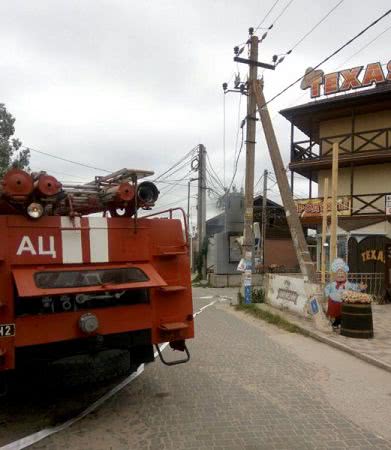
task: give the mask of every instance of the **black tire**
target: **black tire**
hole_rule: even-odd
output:
[[[131,372],[132,368],[131,364],[130,353],[128,350],[113,349],[101,351],[94,354],[84,354],[67,357],[54,361],[49,365],[50,383],[51,387],[55,389],[68,389],[90,384],[99,384],[115,378],[127,375]]]

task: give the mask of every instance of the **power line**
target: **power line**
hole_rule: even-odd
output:
[[[338,70],[354,57],[360,53],[368,47],[374,42],[391,29],[391,26],[388,26],[388,27],[376,36],[370,41],[365,45],[362,47],[347,59],[342,63],[341,63],[337,69]]]
[[[277,16],[269,27],[269,29],[271,29],[281,17],[293,2],[295,0],[290,0],[282,10],[278,16]]]
[[[313,72],[323,64],[339,53],[345,48],[357,39],[383,19],[391,13],[391,9],[385,13],[367,26],[367,27],[362,30],[356,35],[320,62],[309,72],[301,76],[294,81],[273,97],[263,105],[261,106],[265,106],[269,104],[280,96],[304,78],[304,76],[308,76],[308,74]]]
[[[178,161],[171,166],[171,167],[161,174],[156,177],[153,181],[155,182],[159,179],[161,178],[168,173],[173,169],[179,164],[183,161],[191,154],[192,154],[198,149],[199,145],[198,145],[193,148],[187,153]]]
[[[63,161],[77,165],[87,168],[95,170],[102,171],[107,173],[111,173],[112,171],[105,169],[99,168],[83,163],[65,158],[46,152],[30,147],[23,145],[22,148],[50,157]]]
[[[275,7],[279,2],[281,0],[276,0],[269,10],[268,11],[262,20],[259,24],[255,29],[255,33],[258,30],[265,21],[267,18],[271,13]]]
[[[50,170],[47,171],[51,174],[56,174],[66,176],[72,178],[76,178],[84,181],[89,178],[85,176],[85,177],[78,176],[73,174],[74,175],[67,173],[50,169]],[[41,169],[33,170],[33,169],[30,171],[35,172],[39,172],[40,170]],[[75,182],[74,180],[73,182]]]
[[[323,16],[321,20],[314,25],[308,32],[304,34],[304,36],[297,41],[291,49],[286,53],[289,54],[301,44],[308,36],[312,34],[312,32],[326,20],[331,14],[333,12],[346,0],[340,0],[336,5],[327,12],[325,16]]]
[[[192,156],[189,157],[191,158],[188,158],[184,161],[173,171],[171,171],[169,177],[168,175],[163,178],[161,179],[163,180],[156,180],[155,178],[154,182],[165,180],[166,180],[171,176],[179,172],[185,168],[191,162]]]
[[[206,153],[207,161],[207,162],[209,165],[210,170],[212,173],[214,178],[218,185],[220,185],[223,190],[224,190],[225,187],[223,183],[218,175],[214,169],[211,163],[208,153]],[[208,170],[208,165],[206,169]]]
[[[217,185],[215,181],[214,181],[208,168],[206,168],[206,172],[209,177],[209,180],[210,186],[215,192],[219,192],[219,195],[223,193],[224,192],[219,185]]]
[[[206,172],[208,176],[210,185],[217,191],[218,191],[222,193],[224,192],[224,189],[218,184],[216,182],[213,177],[208,168],[206,168]]]
[[[156,183],[160,183],[171,184],[174,182],[178,182],[182,180],[180,179],[171,179],[171,178],[169,179],[165,178],[164,180],[160,180]]]
[[[240,95],[239,98],[238,110],[237,119],[237,130],[235,143],[234,162],[234,166],[235,164],[238,148],[238,144],[239,136],[241,125],[241,121],[240,117],[241,113],[241,105],[242,95]],[[232,168],[235,170],[235,167]]]
[[[177,200],[164,205],[159,205],[158,209],[162,209],[167,207],[170,206],[177,204],[186,200],[187,200],[187,196],[180,199],[177,199]],[[158,213],[162,211],[157,211],[157,213]]]
[[[240,148],[235,162],[234,172],[227,192],[230,192],[232,186],[236,176],[237,172],[240,155],[242,151],[244,140],[244,129],[242,126],[242,136]]]
[[[176,187],[179,185],[177,184],[174,185],[168,188],[168,190],[164,191],[162,196],[160,196],[160,199],[167,195],[170,192]],[[184,177],[179,180],[179,181],[183,181],[192,171],[191,170],[183,176]]]
[[[174,180],[172,181],[160,181],[160,179],[157,183],[157,184],[161,183],[170,185],[181,186],[185,187],[188,185],[186,184],[181,184]],[[178,180],[181,181],[183,180]]]
[[[391,29],[391,25],[377,35],[370,41],[366,44],[360,48],[347,59],[337,67],[336,71],[337,71],[341,68],[349,61],[354,57],[370,46],[373,43],[377,40],[388,31]],[[296,103],[303,98],[306,94],[307,93],[303,93],[298,96],[294,101],[290,103],[288,107],[298,104]],[[284,116],[281,116],[278,112],[272,117],[272,121],[273,120],[277,117],[281,119]]]
[[[257,186],[262,180],[264,176],[264,174],[262,174],[256,183],[254,187],[254,191]]]

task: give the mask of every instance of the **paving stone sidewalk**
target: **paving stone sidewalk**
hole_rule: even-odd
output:
[[[320,368],[301,359],[287,347],[275,341],[257,324],[252,324],[228,307],[228,302],[216,298],[217,291],[194,289],[195,311],[209,304],[195,319],[196,338],[188,343],[192,357],[190,363],[167,368],[158,361],[147,366],[143,374],[94,412],[69,428],[34,445],[31,449],[40,450],[238,450],[325,450],[349,449],[356,450],[391,449],[391,440],[380,436],[369,427],[360,425],[331,404],[318,384]],[[226,290],[223,297],[231,296]]]
[[[391,304],[381,305],[373,305],[374,339],[358,339],[342,336],[335,332],[328,334],[317,330],[312,320],[300,317],[286,310],[281,310],[266,304],[259,304],[260,309],[265,309],[278,314],[299,327],[312,337],[339,349],[345,351],[378,367],[380,367],[391,372]]]

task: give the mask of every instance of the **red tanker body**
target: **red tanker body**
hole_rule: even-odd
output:
[[[132,365],[154,360],[153,346],[168,341],[173,349],[185,351],[186,357],[175,362],[186,362],[190,357],[184,340],[194,337],[194,333],[187,232],[183,230],[181,220],[151,216],[137,218],[137,200],[149,209],[156,199],[158,192],[153,183],[144,184],[144,193],[131,171],[133,181],[130,186],[125,185],[122,178],[118,180],[118,190],[112,182],[104,192],[98,192],[99,201],[91,206],[94,211],[107,198],[127,198],[130,204],[109,203],[107,207],[121,206],[124,213],[115,217],[84,217],[78,213],[78,205],[85,212],[87,204],[70,201],[70,196],[77,197],[75,189],[71,194],[59,189],[57,182],[45,174],[39,177],[45,181],[39,195],[54,193],[59,196],[51,204],[27,203],[36,198],[25,199],[36,192],[27,187],[14,205],[6,196],[5,203],[18,212],[10,215],[8,208],[0,209],[0,378],[4,382],[10,372],[28,360],[49,368],[58,362],[83,355],[95,355],[93,360],[98,360],[99,354],[118,349],[127,352]],[[69,215],[56,215],[56,211],[66,211],[68,207]],[[148,192],[153,196],[146,200]],[[27,185],[22,176],[17,174]]]

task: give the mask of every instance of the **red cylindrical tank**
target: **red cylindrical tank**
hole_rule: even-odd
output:
[[[56,195],[61,191],[62,185],[56,178],[50,175],[45,174],[41,174],[38,179],[34,184],[35,190],[41,195],[46,197],[50,197]]]
[[[126,182],[119,184],[116,199],[123,201],[129,202],[133,200],[135,196],[135,191],[134,186],[127,182]]]
[[[106,201],[115,203],[122,202],[129,202],[133,200],[135,196],[135,189],[133,185],[127,182],[123,182],[117,186],[109,188],[105,191],[104,197]]]
[[[25,200],[32,192],[34,187],[33,180],[30,174],[23,170],[19,169],[11,169],[5,174],[1,183],[2,187],[2,194],[7,197],[14,200]]]

